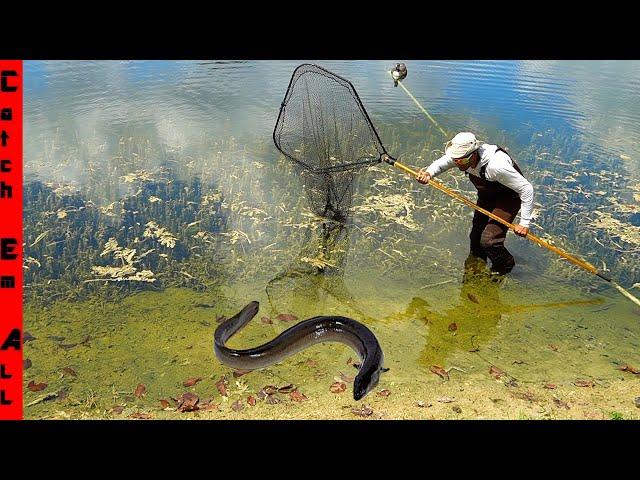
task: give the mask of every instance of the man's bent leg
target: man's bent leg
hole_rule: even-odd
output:
[[[486,261],[487,257],[487,253],[482,246],[481,241],[482,234],[489,221],[489,217],[475,209],[472,224],[472,229],[469,236],[470,240],[470,253]],[[496,206],[490,201],[478,195],[477,206],[490,211]]]
[[[505,248],[504,243],[508,229],[509,228],[491,218],[488,222],[481,235],[480,242],[481,246],[485,251],[492,263],[491,268],[492,271],[503,275],[510,272],[515,265],[515,260],[508,250]],[[520,200],[518,197],[510,198],[502,198],[496,202],[496,206],[493,210],[492,213],[510,223],[515,219],[520,207]]]

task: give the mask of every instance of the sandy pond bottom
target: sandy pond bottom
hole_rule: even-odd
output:
[[[548,419],[640,419],[640,375],[632,372],[640,366],[640,325],[637,308],[615,293],[586,295],[559,282],[549,285],[548,279],[520,281],[516,275],[499,284],[483,277],[463,284],[459,279],[429,280],[440,285],[427,287],[414,277],[412,286],[393,287],[396,279],[386,278],[386,289],[367,281],[364,274],[357,278],[299,276],[271,282],[267,296],[264,281],[223,288],[213,294],[181,289],[139,293],[118,302],[57,303],[46,309],[27,304],[24,311],[25,338],[24,409],[26,419]],[[345,345],[327,342],[309,348],[272,367],[240,375],[217,361],[213,352],[213,335],[219,315],[231,316],[252,299],[262,302],[258,316],[228,343],[238,349],[262,344],[296,322],[277,318],[280,313],[293,314],[301,320],[313,315],[336,314],[349,316],[366,324],[377,336],[385,353],[385,365],[390,368],[373,392],[357,403],[352,396],[355,352]]]

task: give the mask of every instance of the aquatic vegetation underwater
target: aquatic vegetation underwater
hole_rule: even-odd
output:
[[[99,147],[85,139],[70,145],[57,142],[32,161],[84,172],[82,179],[64,183],[31,179],[24,187],[25,357],[25,417],[32,418],[184,418],[189,415],[213,418],[518,418],[608,418],[610,412],[636,419],[638,336],[637,310],[595,277],[511,234],[506,241],[519,266],[500,284],[480,274],[470,280],[462,276],[472,210],[385,165],[375,165],[356,178],[351,219],[345,224],[331,224],[310,213],[302,184],[293,167],[264,138],[241,145],[233,138],[174,148],[158,147],[149,139],[123,135],[115,144]],[[640,184],[621,174],[623,158],[598,159],[599,171],[584,166],[589,160],[559,132],[547,131],[510,148],[504,132],[478,132],[508,147],[536,188],[535,234],[607,270],[622,285],[640,286]],[[219,365],[213,353],[213,332],[220,318],[234,314],[251,299],[263,305],[255,320],[229,342],[239,349],[265,342],[296,320],[315,315],[346,315],[364,323],[378,336],[390,368],[375,391],[356,404],[343,393],[355,375],[353,353],[341,345],[318,345],[271,368],[244,374]],[[439,131],[417,125],[412,129],[379,128],[387,146],[405,164],[420,167],[441,155],[442,139]],[[446,173],[442,182],[473,199],[473,187],[460,175]]]

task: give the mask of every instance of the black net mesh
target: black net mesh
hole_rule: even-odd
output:
[[[288,158],[295,162],[303,182],[311,208],[317,215],[341,222],[346,220],[352,201],[355,172],[381,160],[385,150],[354,88],[350,82],[316,65],[302,64],[294,71],[280,111],[273,135],[276,147]]]

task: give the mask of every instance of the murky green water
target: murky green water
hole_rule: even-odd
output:
[[[619,369],[626,364],[640,368],[638,308],[598,278],[571,266],[555,255],[511,234],[506,241],[518,264],[505,282],[463,277],[472,209],[381,164],[359,175],[350,224],[334,232],[332,248],[322,251],[322,223],[310,215],[301,183],[272,144],[271,133],[292,71],[300,62],[29,62],[25,63],[25,328],[35,339],[26,342],[25,405],[51,392],[59,396],[25,408],[27,418],[126,417],[137,412],[181,418],[193,414],[161,411],[159,403],[190,390],[220,406],[207,412],[213,418],[352,418],[351,378],[357,373],[347,362],[355,353],[340,344],[317,345],[269,369],[236,378],[213,355],[212,338],[217,316],[234,314],[252,299],[262,302],[258,317],[230,342],[239,349],[265,342],[292,324],[276,319],[278,313],[292,313],[300,319],[315,315],[342,314],[366,323],[380,340],[389,369],[378,388],[390,390],[390,397],[371,394],[362,401],[394,418],[450,417],[452,409],[436,395],[455,396],[467,418],[512,418],[508,404],[527,388],[555,384],[569,396],[579,380],[595,382],[594,391],[625,383],[624,395],[602,410],[634,415],[633,397],[640,396],[637,375]],[[638,161],[640,62],[447,62],[410,62],[406,86],[448,132],[466,129],[510,149],[535,188],[536,214],[532,232],[602,268],[635,295],[640,277],[640,185]],[[353,81],[388,150],[408,165],[420,168],[439,156],[445,138],[387,76],[393,62],[317,62]],[[292,383],[309,398],[304,403],[279,393],[281,403],[245,403],[266,385],[283,386]],[[473,410],[496,384],[512,393],[503,411]],[[443,174],[443,183],[474,199],[473,188],[461,174]],[[229,394],[224,398],[214,384],[226,374]],[[331,393],[330,385],[345,378],[346,393]],[[447,383],[431,370],[435,365],[449,370]],[[31,380],[48,386],[36,392],[26,387]],[[432,400],[436,407],[416,409],[415,404]],[[182,381],[203,377],[195,386],[183,387]],[[133,395],[138,384],[145,385],[146,395]],[[522,416],[550,417],[526,409]]]

